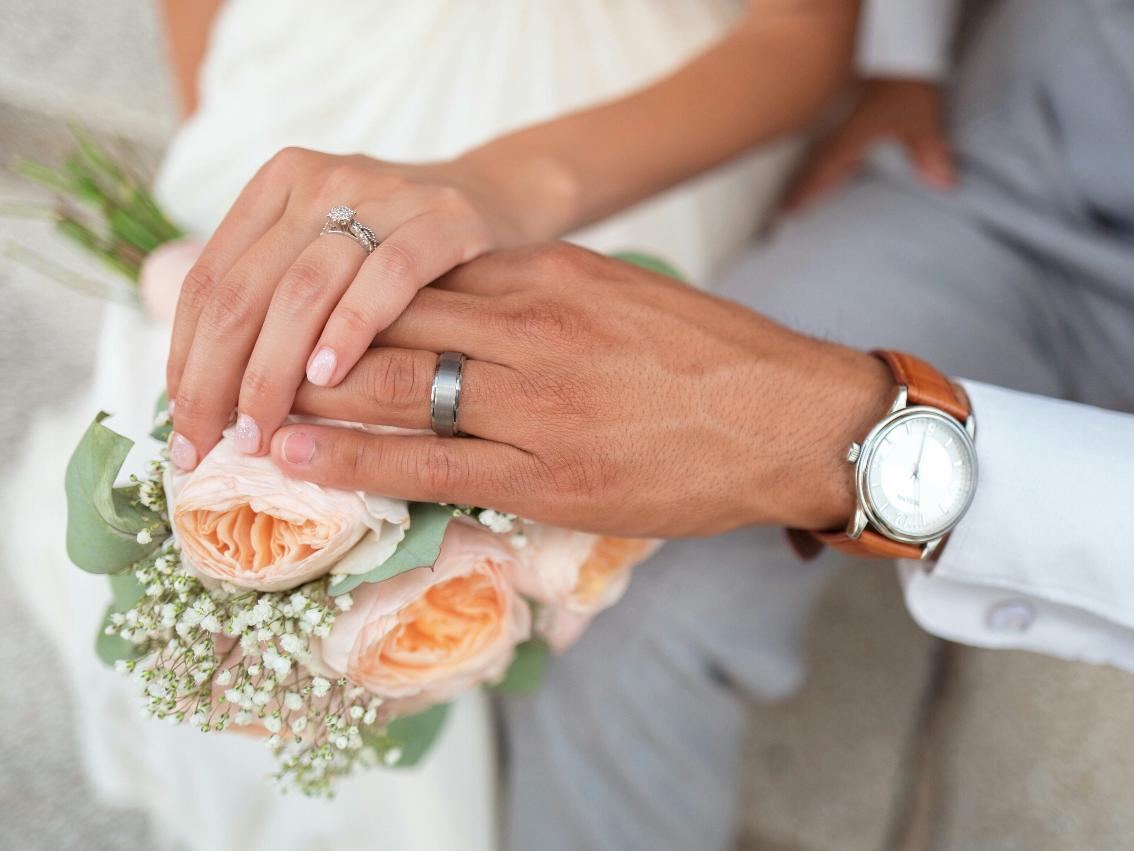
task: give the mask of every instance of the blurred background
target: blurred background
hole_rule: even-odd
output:
[[[1128,731],[1134,714],[1134,679],[1107,668],[1069,664],[1024,653],[979,651],[947,644],[921,633],[907,617],[893,572],[881,566],[875,571],[841,575],[829,588],[811,631],[811,676],[798,696],[782,704],[752,706],[744,798],[743,848],[754,851],[866,851],[870,849],[1134,849],[1134,760]],[[141,0],[65,3],[60,0],[1,0],[0,5],[0,161],[26,155],[55,164],[73,147],[66,123],[78,120],[102,138],[126,141],[145,165],[155,164],[174,125],[175,111],[154,8]],[[0,668],[6,676],[0,719],[0,849],[111,849],[164,846],[139,812],[108,807],[93,797],[78,760],[64,675],[19,599],[0,581]],[[11,216],[12,204],[46,198],[24,180],[0,171],[0,198],[3,202],[0,293],[0,477],[17,463],[35,413],[72,399],[89,377],[102,302],[68,289],[11,258],[11,246],[27,247],[95,276],[107,274],[56,236],[45,222]],[[3,560],[4,571],[35,571],[36,565]]]

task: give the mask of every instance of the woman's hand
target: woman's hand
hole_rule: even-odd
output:
[[[941,189],[950,188],[956,181],[954,161],[946,134],[942,90],[936,83],[912,80],[878,78],[867,80],[863,85],[858,102],[848,118],[831,134],[819,143],[808,158],[784,200],[784,208],[790,212],[800,210],[834,189],[859,170],[873,146],[887,139],[895,140],[904,147],[914,168],[926,185]]]
[[[283,150],[264,166],[243,191],[186,277],[178,303],[167,370],[167,384],[174,414],[173,461],[188,470],[215,444],[236,408],[238,447],[251,454],[267,452],[271,436],[292,407],[295,391],[305,377],[316,385],[337,385],[366,350],[376,335],[398,316],[420,288],[452,268],[492,248],[518,243],[528,238],[524,222],[508,217],[508,185],[494,179],[486,165],[463,162],[410,166],[385,163],[361,156],[334,156],[296,148]],[[351,239],[319,237],[329,208],[342,204],[355,209],[358,221],[373,230],[381,243],[370,255]]]

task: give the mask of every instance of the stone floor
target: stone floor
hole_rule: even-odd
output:
[[[1029,851],[1134,849],[1134,741],[1128,732],[1134,713],[1134,679],[1113,670],[1059,662],[1028,654],[979,651],[947,644],[920,633],[904,613],[893,574],[883,566],[835,579],[819,610],[812,636],[812,675],[797,697],[775,706],[753,706],[745,791],[743,847],[748,851]],[[133,0],[78,4],[54,0],[5,0],[0,7],[0,159],[22,154],[52,159],[66,148],[64,120],[77,118],[104,132],[126,137],[153,155],[172,124],[151,7]],[[43,657],[36,627],[0,581],[0,668],[8,678],[0,713],[0,849],[113,849],[154,845],[141,814],[108,809],[92,798],[78,765],[58,663]],[[0,446],[0,477],[16,456],[31,411],[56,404],[82,386],[88,374],[99,303],[59,287],[0,255]],[[0,243],[59,248],[56,239],[39,224],[15,221],[0,215]],[[28,198],[26,189],[9,177],[0,179],[0,202]]]

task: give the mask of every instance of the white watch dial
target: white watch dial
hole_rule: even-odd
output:
[[[932,540],[952,528],[970,505],[976,482],[976,457],[971,438],[954,420],[930,409],[913,408],[901,412],[882,424],[867,446],[859,481],[861,496],[871,518],[886,531],[914,541]]]

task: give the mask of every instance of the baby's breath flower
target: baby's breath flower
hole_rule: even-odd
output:
[[[300,637],[292,633],[286,633],[280,637],[280,646],[287,654],[297,654],[303,651],[304,647],[304,643]]]
[[[479,512],[477,518],[480,523],[488,528],[493,532],[499,534],[504,534],[512,532],[516,515],[503,513],[492,509],[486,509]]]
[[[147,478],[135,479],[137,501],[155,513],[157,520],[136,536],[144,546],[165,535],[157,548],[128,569],[147,595],[129,609],[111,614],[106,631],[134,644],[140,659],[116,662],[116,670],[131,676],[142,692],[143,706],[150,715],[174,723],[189,723],[203,731],[223,731],[231,725],[262,727],[280,763],[278,778],[309,795],[330,795],[332,780],[364,765],[398,761],[402,755],[381,729],[380,699],[342,677],[332,680],[314,675],[302,665],[310,636],[327,637],[337,616],[351,608],[351,595],[330,596],[329,587],[343,578],[326,577],[287,593],[254,592],[225,582],[208,589],[181,562],[179,545],[168,534],[168,516],[162,480],[167,458],[149,464]],[[360,724],[371,729],[375,738],[364,739]]]
[[[396,746],[387,750],[383,755],[382,760],[385,765],[389,767],[396,765],[400,761],[402,754],[402,749]]]

